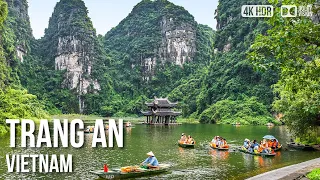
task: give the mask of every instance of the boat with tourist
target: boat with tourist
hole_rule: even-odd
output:
[[[151,168],[149,169],[143,168],[139,166],[130,166],[119,168],[111,169],[106,172],[103,170],[90,171],[90,173],[99,176],[100,178],[109,179],[121,179],[134,178],[139,177],[156,175],[157,174],[166,172],[170,170],[171,165],[167,164],[159,164],[159,167],[157,168]]]

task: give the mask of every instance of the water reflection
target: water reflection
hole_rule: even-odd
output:
[[[229,151],[221,151],[214,149],[210,148],[209,153],[210,154],[212,158],[212,162],[215,163],[219,162],[220,161],[224,161],[228,159],[229,155]]]

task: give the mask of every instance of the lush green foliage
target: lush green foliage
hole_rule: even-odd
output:
[[[320,178],[320,168],[318,168],[311,171],[311,172],[307,174],[307,177],[311,180],[319,180]]]
[[[23,36],[19,36],[19,34],[15,34],[16,30],[17,23],[23,23],[12,17],[11,18],[12,13],[9,13],[9,17],[7,20],[6,18],[8,10],[7,3],[2,0],[0,0],[0,29],[1,33],[0,50],[0,136],[8,132],[8,128],[5,122],[6,119],[16,119],[25,118],[36,119],[41,118],[46,116],[46,112],[43,110],[43,106],[37,99],[33,94],[28,94],[27,90],[23,89],[20,85],[18,75],[17,77],[18,61],[15,55],[15,47],[23,41],[24,46],[29,39],[16,39],[19,38],[23,38]],[[9,3],[9,10],[11,7]],[[22,26],[25,24],[18,24]]]
[[[256,97],[247,98],[249,97],[245,97],[242,99],[234,101],[229,99],[219,101],[211,106],[200,114],[200,123],[210,123],[231,124],[239,122],[244,125],[252,124],[255,125],[264,125],[269,122],[273,122],[275,118],[272,118],[265,105],[259,102]]]
[[[278,69],[280,72],[280,79],[274,87],[274,91],[277,96],[273,106],[276,111],[285,114],[283,118],[288,126],[297,136],[302,137],[308,136],[309,131],[316,131],[320,122],[320,63],[319,58],[320,46],[320,25],[314,22],[309,18],[304,17],[292,18],[283,18],[279,15],[275,15],[268,22],[272,27],[266,35],[258,36],[255,42],[252,46],[252,51],[249,56],[256,67],[261,70]],[[288,3],[300,5],[304,5],[312,3],[311,1],[282,1],[282,3]],[[277,9],[276,14],[281,14]],[[277,1],[273,1],[277,5]]]
[[[212,108],[221,101],[226,100],[241,103],[244,107],[247,102],[243,100],[242,96],[254,97],[249,99],[255,102],[263,103],[263,109],[268,109],[267,113],[258,113],[262,122],[251,122],[257,124],[263,124],[269,121],[271,109],[270,106],[273,100],[273,94],[270,86],[276,83],[278,78],[277,71],[270,70],[265,72],[259,71],[255,71],[251,63],[246,57],[246,53],[253,39],[259,34],[263,34],[269,28],[263,19],[253,18],[241,18],[239,12],[242,5],[248,3],[245,1],[221,1],[217,9],[218,31],[215,33],[214,46],[218,52],[205,59],[210,59],[207,67],[199,69],[187,78],[181,81],[181,84],[174,89],[169,95],[170,98],[181,103],[182,112],[185,117],[190,116],[194,118],[200,117],[202,122],[211,122],[211,117],[206,120],[203,112],[211,114]],[[233,103],[227,103],[225,106],[232,108]],[[245,123],[250,122],[245,119],[242,119]],[[244,109],[239,109],[245,113],[247,112]],[[226,123],[229,121],[222,121],[219,123]],[[259,2],[263,3],[264,1]]]

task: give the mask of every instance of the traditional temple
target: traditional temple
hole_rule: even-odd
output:
[[[180,115],[182,113],[180,112],[176,112],[172,110],[178,103],[172,103],[166,98],[157,98],[155,97],[153,102],[148,103],[144,103],[148,106],[149,111],[142,111],[143,115],[147,117],[146,124],[153,124],[151,125],[158,124],[162,124],[167,125],[172,124],[176,124],[176,117]]]

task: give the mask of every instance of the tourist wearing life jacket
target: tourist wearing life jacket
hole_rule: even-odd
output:
[[[188,135],[187,144],[194,144],[195,143],[193,137],[192,139],[191,135]]]
[[[186,143],[187,139],[186,135],[183,133],[182,134],[180,139],[180,143],[183,143],[181,144]]]
[[[226,139],[223,138],[222,141],[222,146],[220,147],[224,148],[228,148],[229,146],[227,143]]]
[[[262,149],[262,153],[270,153],[271,152],[268,146],[268,144],[265,139],[264,139],[261,146],[263,150]]]

